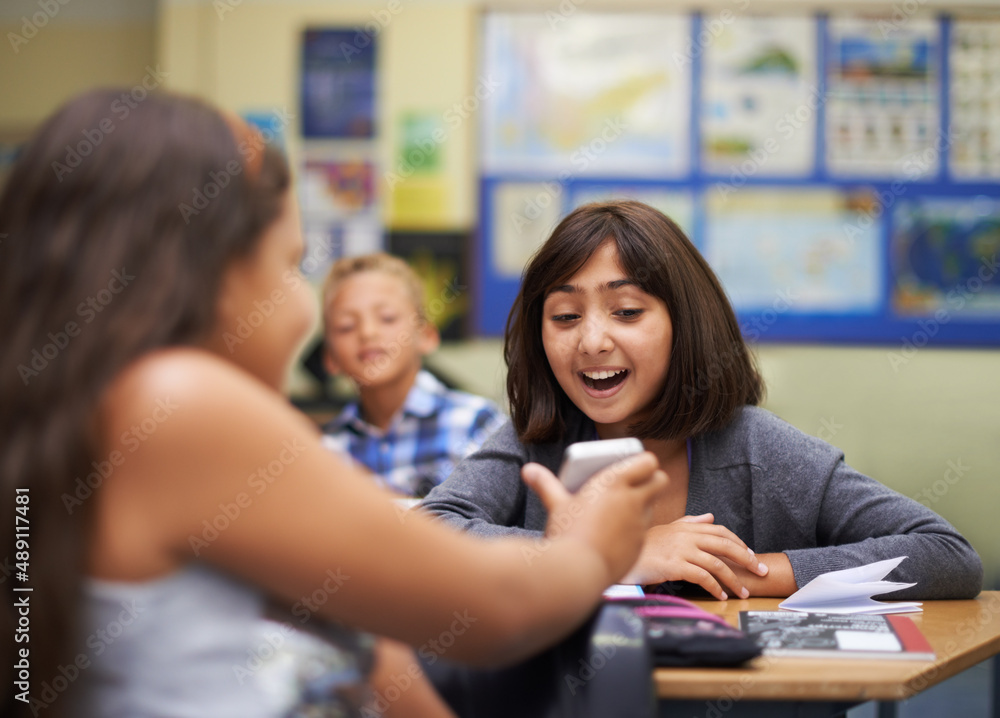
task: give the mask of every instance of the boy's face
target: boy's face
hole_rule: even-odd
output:
[[[341,283],[328,307],[325,322],[327,369],[335,374],[345,373],[362,387],[379,387],[400,379],[419,368],[422,357],[435,349],[440,341],[437,330],[430,322],[422,321],[403,280],[385,272],[374,270],[350,275]]]

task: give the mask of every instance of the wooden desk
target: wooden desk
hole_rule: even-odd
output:
[[[872,700],[897,701],[906,699],[1000,652],[1000,591],[988,591],[971,601],[924,601],[922,613],[909,614],[933,647],[937,656],[935,661],[810,659],[762,656],[740,669],[661,668],[653,671],[657,696],[674,710],[663,710],[664,715],[731,717],[739,715],[836,715],[854,705]],[[705,610],[724,617],[736,626],[739,610],[776,610],[780,599],[758,599],[722,602],[706,600],[695,601]],[[1000,667],[999,658],[994,673],[994,715],[1000,715],[996,682]]]

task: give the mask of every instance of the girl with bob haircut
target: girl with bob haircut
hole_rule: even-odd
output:
[[[298,269],[304,249],[285,160],[244,123],[193,99],[153,93],[66,172],[66,155],[86,129],[104,125],[119,90],[93,90],[69,102],[44,123],[15,165],[0,200],[0,406],[0,527],[6,537],[18,536],[18,578],[4,582],[0,630],[13,638],[0,653],[3,715],[277,716],[366,714],[376,695],[396,695],[389,712],[437,716],[447,711],[400,645],[371,639],[370,631],[418,647],[447,634],[447,659],[492,664],[516,661],[556,642],[591,615],[606,587],[621,578],[638,556],[652,499],[667,479],[650,453],[608,472],[605,500],[591,505],[569,494],[543,466],[525,466],[524,478],[564,529],[544,555],[527,565],[521,555],[532,544],[522,538],[489,543],[451,531],[418,514],[400,516],[385,492],[322,447],[318,428],[290,406],[280,390],[294,354],[313,322],[316,300]],[[399,676],[413,681],[400,692]]]
[[[500,429],[423,500],[423,509],[451,525],[485,536],[536,535],[546,529],[546,508],[519,484],[520,466],[533,461],[557,472],[565,447],[574,442],[635,436],[656,456],[670,480],[656,498],[643,551],[624,580],[671,592],[675,580],[699,585],[715,597],[788,596],[821,573],[907,555],[892,579],[917,585],[892,594],[893,598],[973,598],[981,589],[983,572],[979,557],[967,541],[938,514],[848,467],[839,449],[795,429],[760,407],[764,386],[728,300],[711,268],[678,226],[656,209],[632,200],[583,205],[566,215],[528,264],[506,326],[504,349],[512,424]],[[582,487],[591,501],[604,501],[600,478]]]

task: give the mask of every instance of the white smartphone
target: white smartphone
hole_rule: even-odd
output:
[[[565,450],[559,473],[560,480],[569,491],[575,492],[594,474],[618,461],[640,453],[644,450],[641,441],[636,438],[626,438],[580,442],[569,445]]]

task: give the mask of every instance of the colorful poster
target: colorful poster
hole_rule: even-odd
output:
[[[422,281],[428,318],[438,327],[444,341],[466,338],[465,324],[470,305],[469,282],[466,273],[466,251],[469,237],[463,232],[426,232],[394,231],[388,235],[388,251],[394,255],[404,258],[413,268]]]
[[[892,272],[891,305],[894,313],[901,316],[933,316],[941,323],[947,322],[953,314],[993,319],[1000,317],[1000,200],[981,196],[970,198],[924,198],[902,202],[895,210],[891,243],[891,268]]]
[[[713,193],[706,198],[705,257],[717,273],[738,312],[766,310],[792,314],[818,314],[877,313],[882,301],[882,262],[878,222],[872,220],[879,199],[868,191],[851,195],[831,190],[767,190],[745,189],[724,199]]]
[[[941,97],[939,72],[940,52],[937,21],[933,18],[913,16],[902,24],[887,18],[834,17],[829,20],[826,125],[826,162],[830,173],[838,175],[900,178],[908,180],[931,179],[938,175],[942,142],[939,118]]]
[[[302,133],[303,138],[373,138],[375,125],[375,84],[376,38],[365,31],[351,28],[334,29],[309,29],[304,32],[302,44],[301,101]]]
[[[315,283],[321,282],[333,261],[340,257],[367,253],[381,249],[383,231],[376,199],[374,164],[362,156],[319,157],[312,151],[304,161],[297,181],[299,202],[306,248],[301,266],[304,274]]]
[[[995,181],[1000,178],[1000,21],[980,18],[973,20],[954,20],[951,31],[949,70],[951,104],[950,109],[950,173],[955,179]]]
[[[808,17],[742,16],[725,10],[721,16],[721,30],[705,48],[702,73],[703,85],[700,113],[702,162],[704,172],[744,179],[749,176],[807,175],[813,172],[818,109],[822,101],[817,75],[816,20]]]
[[[375,189],[374,166],[370,161],[348,158],[327,160],[313,159],[306,159],[300,179],[302,203],[301,210],[308,215],[321,214],[331,216],[343,216],[371,209],[375,202]]]
[[[493,13],[486,15],[484,33],[484,72],[493,90],[483,98],[483,170],[487,173],[509,172],[566,179],[571,176],[664,176],[685,174],[689,166],[689,113],[691,86],[691,61],[677,49],[690,47],[690,17],[667,14],[604,14],[579,12],[521,14]]]

